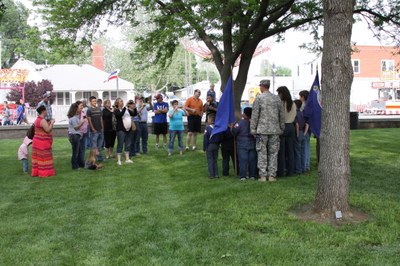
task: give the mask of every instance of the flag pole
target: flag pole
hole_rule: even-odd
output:
[[[319,137],[320,136],[316,137],[316,156],[317,166],[317,170],[319,169],[320,153],[320,141]],[[318,64],[316,64],[316,72],[318,75]],[[321,90],[321,85],[320,88]]]
[[[117,95],[117,99],[119,96],[119,81],[118,83],[119,78],[117,75],[116,81]]]
[[[238,170],[237,153],[237,140],[235,135],[234,137],[234,166],[235,176],[238,176]],[[233,66],[231,66],[232,85],[232,90],[233,102],[235,103],[234,85],[233,74]],[[232,128],[229,128],[229,130],[232,130]]]

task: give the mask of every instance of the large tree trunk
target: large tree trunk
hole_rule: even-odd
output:
[[[235,112],[235,116],[236,120],[240,120],[241,116],[241,105],[240,105],[243,92],[244,92],[247,80],[247,77],[253,54],[257,46],[254,41],[247,45],[245,52],[241,53],[240,62],[238,73],[233,83],[234,100]],[[221,86],[220,90],[223,91],[227,82],[229,78],[232,74],[232,66],[234,63],[234,59],[227,56],[226,61],[223,66],[219,71],[221,80]]]
[[[324,43],[322,61],[322,103],[323,107],[322,120],[322,126],[320,140],[320,148],[321,152],[320,157],[318,187],[314,206],[316,210],[321,213],[332,214],[333,211],[340,211],[345,212],[349,210],[348,198],[349,194],[350,164],[349,145],[349,124],[350,94],[353,77],[353,72],[351,62],[351,37],[353,21],[353,11],[355,3],[353,0],[323,0],[324,18]]]

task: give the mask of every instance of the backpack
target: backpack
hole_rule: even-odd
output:
[[[29,128],[26,134],[27,137],[32,140],[35,134],[35,126],[33,123]]]

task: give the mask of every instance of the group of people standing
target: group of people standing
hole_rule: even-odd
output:
[[[121,98],[117,98],[113,104],[108,100],[102,101],[93,96],[89,97],[89,107],[84,100],[75,102],[71,105],[67,114],[68,119],[68,137],[72,147],[71,166],[74,170],[81,168],[98,169],[103,166],[100,162],[104,160],[103,153],[104,148],[106,160],[114,157],[114,147],[117,139],[116,156],[118,165],[134,163],[131,158],[148,152],[148,112],[154,109],[153,130],[156,137],[155,142],[156,149],[160,148],[160,135],[162,135],[162,144],[169,156],[173,155],[175,138],[178,138],[178,149],[180,156],[185,151],[197,149],[197,137],[202,131],[202,116],[206,113],[206,128],[204,132],[203,149],[206,153],[210,179],[219,177],[217,160],[220,146],[223,159],[222,165],[224,177],[229,175],[229,165],[232,160],[234,170],[242,180],[259,178],[259,181],[275,181],[276,177],[289,176],[303,173],[310,169],[310,158],[309,147],[310,135],[307,122],[302,113],[309,91],[300,91],[300,100],[293,101],[287,87],[282,86],[277,89],[277,96],[269,91],[270,80],[262,80],[259,85],[261,92],[256,98],[252,108],[247,107],[243,110],[242,119],[236,123],[231,124],[224,133],[213,135],[214,122],[218,108],[213,84],[207,93],[206,104],[200,99],[201,91],[196,89],[193,96],[188,99],[182,107],[177,101],[172,101],[170,107],[161,94],[155,96],[155,103],[145,102],[143,97],[139,96],[125,104]],[[32,140],[32,176],[47,177],[55,174],[52,153],[52,131],[54,124],[51,110],[50,93],[46,93],[37,110],[38,116],[34,123],[35,134]],[[185,149],[183,143],[184,128],[183,116],[187,116],[188,126]],[[22,158],[30,141],[25,139],[20,148]],[[89,156],[85,162],[85,150],[89,147],[90,151]],[[24,172],[27,172],[27,161],[23,160]],[[168,146],[166,134],[169,130],[169,141]],[[166,118],[169,117],[169,126]]]
[[[289,89],[284,86],[279,87],[276,95],[269,91],[270,85],[270,80],[262,80],[259,85],[261,93],[256,98],[252,106],[244,108],[242,118],[239,122],[231,124],[225,132],[220,134],[213,134],[215,115],[208,116],[208,125],[205,132],[204,141],[210,179],[218,178],[218,167],[217,163],[219,144],[224,156],[223,145],[233,135],[236,139],[236,156],[238,163],[237,172],[241,180],[251,179],[255,180],[258,174],[260,182],[271,181],[276,181],[276,177],[291,176],[297,174],[301,174],[310,169],[310,134],[307,120],[303,115],[303,111],[308,95],[308,91],[300,91],[300,100],[293,101]],[[223,167],[226,160],[223,157]]]
[[[86,100],[78,101],[72,104],[68,113],[69,123],[68,133],[72,148],[71,164],[73,169],[85,168],[90,169],[98,169],[103,166],[98,162],[104,161],[103,152],[103,148],[105,151],[105,159],[114,158],[114,147],[117,139],[116,156],[118,165],[122,165],[122,162],[129,164],[133,163],[131,157],[139,154],[140,148],[140,140],[142,140],[142,152],[147,154],[147,141],[148,137],[147,124],[147,112],[152,108],[151,104],[144,104],[141,97],[136,97],[136,102],[129,100],[125,106],[123,98],[117,98],[113,104],[108,99],[103,102],[92,95],[89,99],[89,106],[86,106]],[[90,148],[89,158],[91,162],[84,161],[86,148]]]
[[[259,181],[275,181],[277,177],[290,176],[303,173],[310,169],[310,159],[309,146],[310,134],[307,120],[303,115],[303,111],[308,95],[308,91],[300,91],[300,100],[293,101],[290,93],[287,87],[282,86],[277,89],[278,95],[274,95],[269,91],[270,85],[270,80],[262,80],[259,85],[261,92],[256,98],[253,104],[253,113],[250,125],[250,133],[256,137],[256,148],[258,155]]]
[[[26,115],[26,111],[25,104],[23,99],[21,99],[15,103],[16,107],[15,115],[14,116],[13,111],[10,107],[8,102],[4,100],[4,108],[2,114],[2,120],[0,124],[1,125],[5,126],[10,125],[19,125],[23,123],[29,124],[28,123]]]

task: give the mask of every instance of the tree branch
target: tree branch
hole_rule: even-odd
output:
[[[390,22],[394,24],[395,25],[400,26],[399,14],[392,14],[385,16],[380,13],[374,11],[369,9],[363,8],[359,8],[361,9],[355,9],[353,13],[356,14],[360,14],[367,13],[374,16],[375,17],[380,19],[385,22]]]

